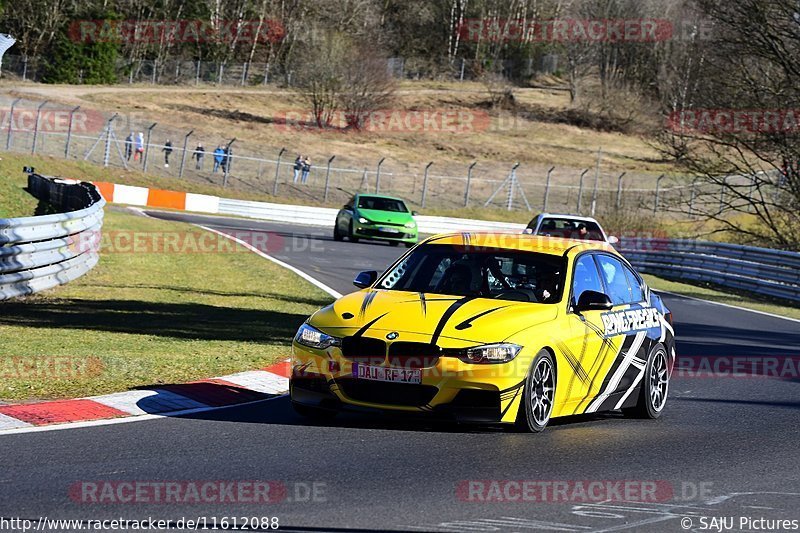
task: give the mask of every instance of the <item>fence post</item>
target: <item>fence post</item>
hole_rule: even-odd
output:
[[[465,58],[462,58],[461,62],[460,77],[460,81],[464,82],[465,72]]]
[[[230,173],[230,169],[232,162],[232,145],[236,142],[236,138],[233,138],[226,147],[225,152],[224,161],[225,163],[223,171],[224,171],[223,178],[223,188],[227,187],[228,178]]]
[[[599,148],[598,151],[596,167],[595,172],[595,179],[593,192],[592,197],[591,212],[591,216],[594,217],[596,213],[596,209],[598,192],[600,172],[600,165],[602,157],[602,148]]]
[[[287,151],[285,147],[280,150],[276,166],[275,177],[273,188],[273,196],[278,196],[278,187],[280,171],[281,162],[283,154]]]
[[[468,207],[470,198],[471,188],[472,175],[474,167],[477,165],[477,162],[473,162],[468,168],[468,173],[466,186],[464,207]]]
[[[201,65],[201,61],[197,60],[196,64],[195,85],[199,85],[200,77]]]
[[[378,163],[377,167],[376,178],[376,184],[375,193],[377,194],[381,193],[380,192],[381,168],[386,158],[382,158]]]
[[[147,170],[149,151],[151,143],[152,131],[157,124],[158,123],[154,123],[147,129],[147,136],[145,146],[145,151],[143,159],[143,172],[146,172]]]
[[[424,208],[426,205],[428,186],[429,171],[430,167],[435,163],[430,161],[426,167],[425,167],[423,183],[423,187],[421,205]]]
[[[328,160],[327,165],[325,182],[324,197],[324,201],[326,202],[328,201],[329,189],[330,178],[331,168],[332,163],[336,157],[335,155]]]
[[[245,62],[243,69],[243,71],[241,81],[241,87],[245,86],[246,82],[249,72],[249,62]]]
[[[36,147],[40,125],[40,121],[41,111],[44,106],[49,102],[46,100],[40,104],[37,109],[36,120],[34,129],[33,140],[31,151],[31,155],[36,153]]]
[[[6,146],[6,150],[9,151],[11,147],[12,142],[13,130],[13,117],[16,104],[23,98],[16,98],[12,103],[10,107],[9,120],[7,132]]]
[[[665,176],[664,173],[657,178],[654,207],[653,214],[657,214],[659,208],[660,200],[660,190],[661,182]]]
[[[694,207],[695,201],[697,194],[696,188],[698,179],[697,178],[693,180],[691,187],[691,191],[689,205],[689,213],[690,217],[695,216],[695,211]]]
[[[114,120],[118,117],[118,113],[114,113],[114,115],[108,120],[106,130],[106,136],[104,149],[103,164],[104,168],[109,166],[110,152],[111,142],[113,134],[113,124]]]
[[[513,207],[514,194],[517,182],[516,172],[521,163],[516,163],[512,169],[510,177],[509,189],[507,199],[507,211],[512,211]]]
[[[548,170],[547,174],[545,190],[544,199],[543,212],[547,212],[548,208],[551,179],[551,175],[556,167],[554,166]]]
[[[623,179],[627,172],[624,172],[619,176],[618,181],[617,192],[616,207],[618,210],[621,209],[622,203],[622,187]]]
[[[72,109],[69,115],[68,129],[65,146],[64,157],[69,159],[69,154],[71,142],[72,131],[74,115],[80,108],[80,106],[77,106],[73,109]]]
[[[185,161],[188,143],[189,137],[193,134],[193,130],[186,134],[184,140],[182,158],[180,167],[179,172],[179,178],[182,178],[184,173]]]
[[[263,85],[267,85],[269,81],[270,63],[268,62],[267,61],[265,69],[265,73],[263,81]]]
[[[579,215],[582,214],[582,197],[584,185],[584,179],[586,174],[588,173],[589,169],[585,169],[581,174],[579,180],[579,188],[577,202],[577,212]]]

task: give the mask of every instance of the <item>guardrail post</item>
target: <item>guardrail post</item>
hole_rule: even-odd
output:
[[[284,146],[279,152],[276,166],[275,177],[273,187],[273,196],[278,196],[278,189],[280,170],[281,163],[282,157],[287,150]]]
[[[179,178],[182,178],[184,173],[185,161],[188,143],[189,138],[193,134],[193,130],[185,135],[184,139],[182,156],[181,163],[179,171]]]
[[[6,149],[8,151],[11,149],[13,132],[13,121],[14,111],[17,103],[23,99],[18,97],[17,99],[13,100],[10,107],[9,116],[9,121],[7,130]]]
[[[621,209],[622,203],[622,187],[623,179],[627,172],[623,172],[618,179],[617,195],[616,202],[616,207],[618,210]]]
[[[331,166],[336,156],[334,155],[328,160],[327,165],[325,181],[324,198],[325,203],[328,201],[329,189]]]
[[[554,166],[548,170],[547,175],[545,189],[543,209],[544,212],[547,212],[548,208],[551,179],[552,173],[556,167]]]
[[[582,197],[584,185],[584,179],[586,174],[588,173],[589,169],[585,169],[581,174],[579,180],[579,188],[577,202],[577,213],[582,215]]]
[[[227,187],[228,180],[230,172],[230,168],[232,163],[232,145],[236,142],[237,138],[233,138],[226,147],[223,162],[224,160],[223,179],[223,189]]]
[[[145,150],[143,158],[143,171],[146,172],[147,170],[148,160],[152,134],[153,129],[157,126],[157,123],[153,123],[147,130],[147,136],[145,146]]]
[[[653,214],[657,214],[659,208],[660,200],[660,190],[661,182],[666,175],[662,174],[657,179],[655,195],[654,207]]]
[[[428,186],[429,171],[430,167],[435,163],[430,161],[426,167],[425,167],[423,183],[423,187],[421,205],[424,208],[426,205]]]
[[[74,115],[80,108],[80,106],[77,106],[73,109],[72,109],[69,115],[68,129],[65,146],[64,157],[69,159],[69,154],[71,142]]]
[[[378,163],[377,167],[376,178],[376,184],[375,193],[377,194],[381,193],[380,192],[381,168],[386,158],[382,158]]]
[[[471,185],[473,169],[477,164],[477,162],[473,162],[468,168],[468,172],[466,185],[465,196],[464,207],[468,207],[469,205],[471,190]]]
[[[36,153],[36,148],[40,123],[41,112],[43,107],[49,103],[46,99],[45,101],[40,104],[37,109],[36,120],[34,130],[33,141],[31,151],[32,155]]]

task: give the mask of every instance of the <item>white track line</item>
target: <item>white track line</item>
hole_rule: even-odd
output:
[[[342,297],[342,294],[302,271],[291,265],[273,257],[265,253],[242,240],[212,228],[197,224],[196,226],[224,237],[241,245],[265,259],[269,260],[278,265],[291,271],[310,283],[337,299]]]
[[[797,319],[790,317],[783,316],[772,313],[738,306],[704,299],[680,294],[668,291],[652,289],[656,292],[673,296],[715,305],[766,316],[790,321],[800,323],[800,319]]]

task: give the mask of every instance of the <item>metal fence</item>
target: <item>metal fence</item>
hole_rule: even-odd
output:
[[[649,239],[622,239],[620,250],[638,270],[671,279],[707,283],[722,287],[785,300],[796,304],[800,303],[800,253],[723,243],[683,240]]]
[[[345,156],[326,154],[317,150],[311,133],[307,143],[292,151],[245,142],[200,130],[182,131],[135,114],[119,115],[39,101],[16,99],[1,97],[0,145],[9,150],[87,161],[104,166],[145,171],[158,176],[184,179],[203,184],[213,184],[243,191],[318,203],[343,203],[355,192],[378,192],[400,196],[417,208],[450,208],[478,207],[575,212],[583,214],[598,214],[615,210],[660,212],[689,194],[690,187],[684,179],[635,173],[611,174],[602,171],[540,165],[516,165],[512,162],[486,161],[467,163],[445,160],[415,162],[388,157],[367,161]],[[313,163],[307,177],[294,173],[294,160],[298,152],[308,156]],[[218,146],[229,154],[218,163],[213,152]],[[197,144],[204,146],[204,158],[197,159]],[[171,152],[167,158],[166,141],[171,140]],[[137,150],[140,134],[142,152]],[[174,188],[186,188],[177,183]]]
[[[115,66],[116,82],[122,84],[183,85],[193,85],[209,84],[225,86],[254,86],[272,84],[288,87],[292,87],[293,71],[280,65],[256,61],[243,63],[178,59],[142,60],[118,60]],[[478,81],[487,70],[499,71],[508,79],[515,80],[526,79],[538,73],[555,73],[558,69],[561,58],[553,53],[524,59],[496,61],[461,58],[411,58],[395,57],[387,59],[387,70],[394,78],[411,80],[430,79],[465,81]],[[42,82],[47,78],[47,59],[13,55],[5,55],[3,63],[3,75],[26,81]],[[79,70],[74,83],[83,84],[85,73]]]
[[[0,300],[31,294],[67,283],[85,274],[98,263],[98,255],[95,247],[86,247],[83,243],[94,242],[102,226],[105,202],[92,184],[29,174],[28,191],[38,199],[59,211],[55,214],[9,219],[0,219]]]

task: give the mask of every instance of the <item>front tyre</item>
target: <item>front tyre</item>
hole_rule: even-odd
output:
[[[359,238],[354,236],[355,231],[353,222],[351,219],[349,226],[349,230],[348,235],[349,241],[355,243],[359,242]]]
[[[549,422],[553,409],[556,387],[556,374],[554,361],[550,353],[546,350],[542,350],[537,355],[532,364],[524,385],[523,395],[517,418],[517,428],[523,431],[537,433],[543,431]]]
[[[333,233],[333,237],[335,241],[341,241],[343,240],[343,236],[340,231],[339,228],[338,220],[337,220],[334,227]]]
[[[623,409],[624,414],[633,418],[657,419],[661,416],[668,397],[670,374],[669,376],[668,358],[666,349],[660,342],[650,352],[640,390],[638,401],[635,407]]]

